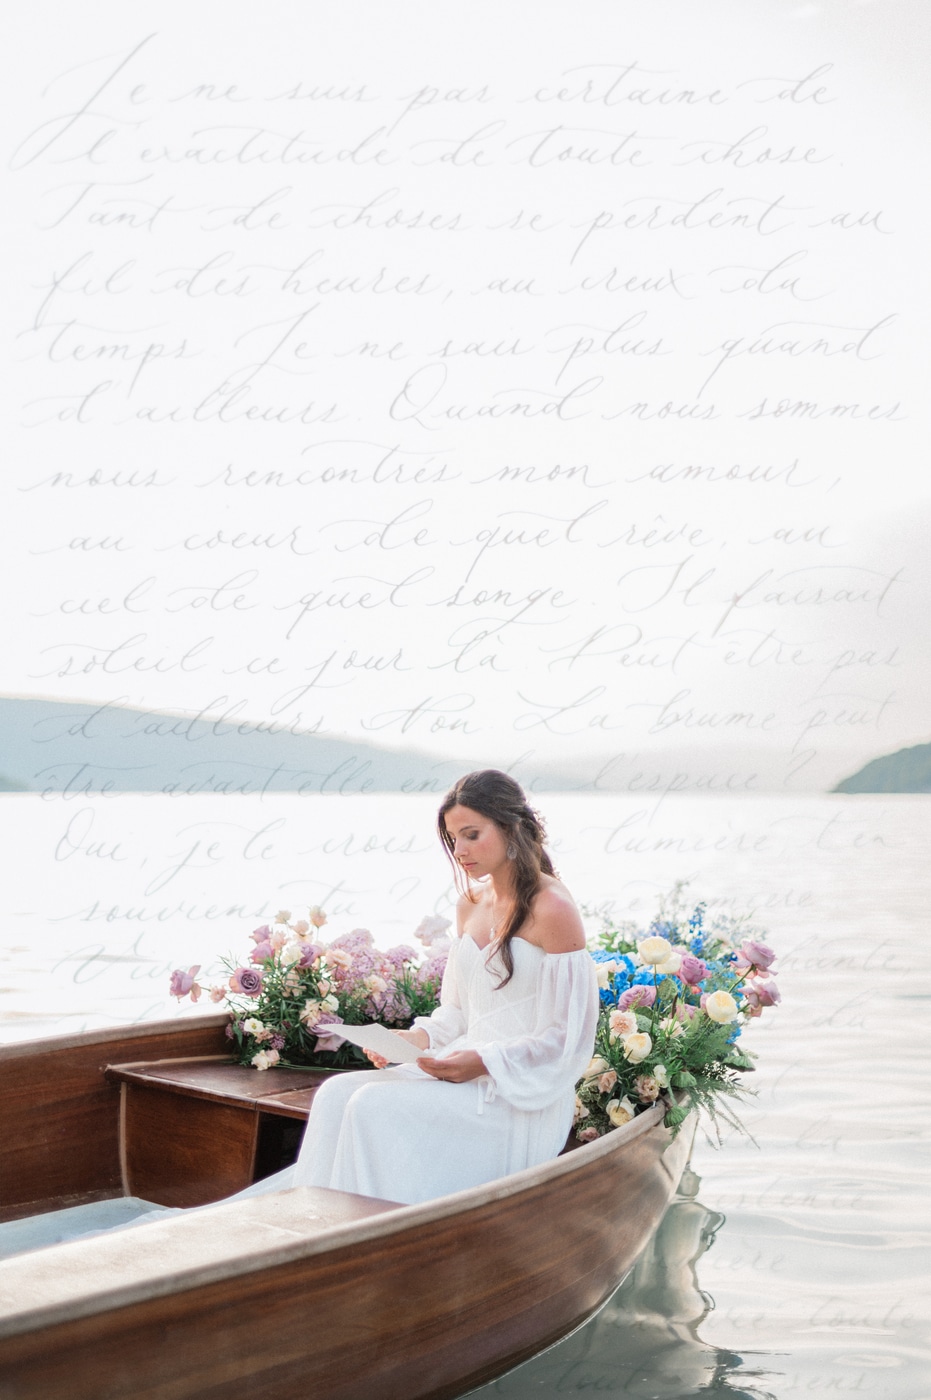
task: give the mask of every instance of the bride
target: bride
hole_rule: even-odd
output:
[[[483,1183],[556,1157],[565,1143],[573,1118],[574,1088],[592,1054],[598,1007],[596,972],[586,948],[580,915],[543,846],[545,831],[517,782],[502,772],[486,770],[467,774],[449,791],[438,812],[439,837],[454,867],[460,898],[457,905],[457,936],[450,951],[438,1009],[397,1034],[425,1053],[415,1063],[386,1068],[387,1060],[367,1051],[377,1069],[334,1076],[315,1095],[303,1144],[289,1184],[327,1187],[410,1204]]]

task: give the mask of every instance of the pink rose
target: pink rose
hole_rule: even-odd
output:
[[[264,925],[250,933],[250,938],[256,943],[260,943],[265,942],[269,937],[271,931],[269,925]]]
[[[618,1001],[618,1010],[625,1011],[633,1007],[652,1007],[656,998],[656,991],[654,987],[649,985],[638,985],[628,989],[622,993]]]
[[[274,951],[269,941],[258,943],[250,956],[250,960],[254,963],[259,963],[274,957]]]
[[[610,1093],[614,1086],[617,1080],[617,1073],[613,1070],[608,1070],[599,1076],[597,1083],[598,1091],[604,1094]]]
[[[581,1142],[590,1142],[596,1140],[600,1135],[597,1128],[591,1126],[581,1130],[577,1134],[577,1139]]]
[[[695,986],[705,978],[709,970],[707,964],[701,959],[688,953],[683,955],[679,971],[680,979],[689,985]]]
[[[234,992],[249,996],[258,996],[262,988],[263,980],[262,973],[252,968],[239,967],[232,975],[230,979],[230,988]]]
[[[781,994],[774,979],[767,979],[753,978],[744,986],[744,993],[749,1004],[753,1009],[776,1006],[781,1000]]]
[[[745,940],[738,951],[738,964],[744,964],[748,966],[765,970],[769,968],[776,956],[775,952],[765,944],[752,940]]]
[[[179,1000],[190,993],[193,1002],[197,1002],[201,993],[201,989],[195,978],[200,969],[200,965],[194,965],[186,973],[179,969],[172,971],[170,979],[170,994],[176,996]]]

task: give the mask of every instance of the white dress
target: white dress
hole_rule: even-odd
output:
[[[489,1073],[479,1079],[459,1084],[436,1080],[413,1065],[335,1075],[316,1092],[292,1184],[328,1187],[403,1203],[420,1202],[492,1180],[556,1157],[564,1145],[573,1119],[574,1089],[592,1054],[599,1002],[595,966],[587,950],[550,955],[522,938],[511,940],[515,971],[507,985],[497,986],[504,972],[494,949],[481,949],[467,933],[453,942],[441,991],[441,1004],[430,1017],[417,1017],[413,1024],[429,1033],[431,1051],[440,1057],[464,1049],[478,1050]]]

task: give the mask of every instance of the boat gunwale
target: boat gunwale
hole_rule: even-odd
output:
[[[220,1027],[229,1021],[229,1013],[220,1012],[204,1015],[185,1015],[152,1021],[118,1025],[23,1041],[0,1041],[0,1061],[48,1054],[66,1050],[106,1044],[111,1042],[153,1038],[174,1032],[179,1034],[187,1030],[207,1029],[212,1026]]]
[[[402,1233],[409,1228],[420,1228],[503,1201],[591,1167],[651,1131],[662,1129],[665,1106],[658,1103],[625,1125],[550,1161],[484,1184],[418,1204],[404,1206],[356,1221],[329,1226],[310,1236],[271,1247],[233,1251],[227,1257],[126,1284],[107,1287],[38,1307],[13,1307],[0,1314],[0,1340],[205,1287],[245,1274],[257,1273]],[[39,1254],[49,1257],[50,1251],[96,1245],[104,1234],[43,1247],[0,1262],[0,1274],[14,1273],[18,1260],[34,1260]],[[151,1222],[152,1226],[178,1234],[178,1257],[184,1257],[186,1214]],[[238,1212],[262,1197],[222,1202],[196,1208],[197,1212]],[[287,1190],[265,1196],[269,1201],[286,1194]],[[145,1231],[145,1224],[131,1228]]]

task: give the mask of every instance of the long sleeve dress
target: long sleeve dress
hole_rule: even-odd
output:
[[[598,1012],[597,982],[594,964],[587,951],[550,954],[521,938],[511,940],[515,973],[502,988],[498,985],[504,973],[494,947],[482,950],[467,933],[453,942],[442,986],[440,1005],[430,1017],[418,1017],[413,1024],[428,1032],[431,1053],[439,1057],[465,1049],[478,1050],[489,1073],[476,1080],[458,1084],[435,1079],[413,1065],[334,1076],[316,1093],[292,1184],[329,1187],[402,1203],[420,1202],[492,1180],[556,1157],[563,1146],[572,1122],[575,1084],[591,1058]]]

